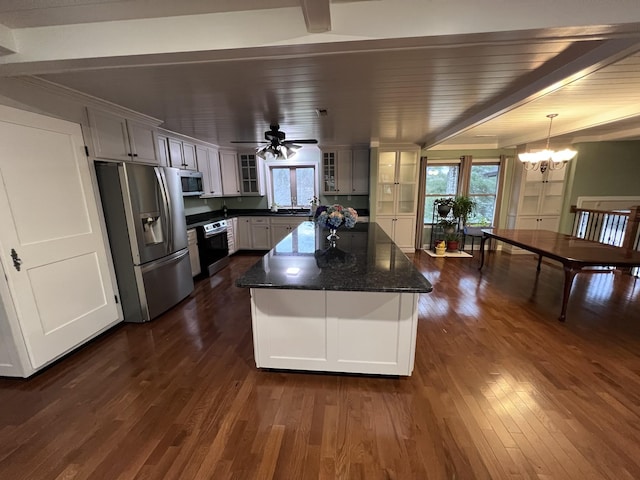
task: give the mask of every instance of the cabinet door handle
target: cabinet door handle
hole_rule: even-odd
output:
[[[138,155],[139,154],[135,153],[134,152],[133,157],[138,157]]]

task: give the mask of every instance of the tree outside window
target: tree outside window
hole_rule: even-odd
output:
[[[498,187],[499,169],[499,164],[472,164],[470,171],[470,179],[468,196],[477,203],[472,215],[467,222],[470,224],[478,224],[493,225]]]
[[[431,223],[431,219],[433,203],[436,198],[447,197],[453,197],[457,195],[459,179],[460,166],[457,164],[453,165],[436,165],[427,167],[426,186],[424,220],[424,224]]]
[[[491,163],[473,162],[452,163],[448,164],[442,163],[427,165],[426,174],[424,220],[424,224],[431,224],[432,220],[433,203],[435,199],[445,197],[454,197],[458,195],[466,195],[476,202],[476,207],[473,214],[468,218],[468,224],[479,224],[492,225],[494,221],[498,188],[499,171],[500,167],[499,162]],[[465,185],[469,184],[468,191],[459,190],[459,185]]]

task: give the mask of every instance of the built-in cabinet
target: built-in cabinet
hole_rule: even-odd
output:
[[[368,150],[362,150],[339,149],[337,150],[323,150],[322,155],[322,190],[324,194],[347,195],[367,195],[369,192],[369,154]]]
[[[378,158],[378,168],[377,187],[375,203],[376,221],[403,251],[413,251],[415,247],[415,241],[418,183],[418,148],[403,150],[380,150]]]
[[[221,179],[222,181],[222,186],[223,196],[241,196],[240,180],[238,168],[238,162],[237,153],[233,151],[225,151],[221,150],[219,153]]]
[[[220,163],[218,151],[214,148],[197,145],[196,148],[196,157],[199,170],[203,175],[203,187],[204,193],[201,197],[220,197],[223,195],[221,174],[220,169]]]
[[[94,156],[99,158],[148,163],[160,163],[156,154],[154,126],[119,116],[110,112],[89,108],[88,112],[89,122],[95,151]]]
[[[564,197],[566,168],[555,170],[548,170],[543,173],[538,170],[525,170],[521,162],[516,162],[514,169],[514,179],[509,203],[507,219],[507,228],[518,229],[548,230],[558,232]],[[531,253],[509,245],[503,245],[505,250],[512,253]]]
[[[191,170],[198,170],[198,167],[196,159],[196,148],[194,144],[173,138],[168,138],[168,147],[170,163],[170,166],[177,168]]]
[[[264,161],[254,153],[240,153],[238,157],[239,159],[240,182],[242,195],[251,196],[264,196],[265,192],[264,183]]]

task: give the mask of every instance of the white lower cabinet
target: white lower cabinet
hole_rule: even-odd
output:
[[[515,220],[515,229],[540,230],[558,231],[560,222],[560,215],[538,215],[536,216],[518,216]],[[501,248],[506,252],[512,254],[524,254],[533,255],[534,253],[509,244],[503,243]]]
[[[238,250],[251,250],[251,217],[238,217],[237,222],[236,238]]]
[[[418,313],[417,304],[419,295],[415,293],[301,290],[257,288],[251,290],[254,354],[257,368],[267,368],[410,376],[414,366]]]
[[[196,228],[187,230],[188,245],[188,249],[192,274],[193,278],[201,273],[201,269],[199,255]]]
[[[270,250],[272,247],[270,229],[270,221],[269,217],[252,217],[251,224],[251,247],[255,250]]]
[[[414,238],[415,240],[416,221],[414,216],[393,216],[377,215],[376,221],[380,226],[401,250],[405,252],[415,252]]]
[[[238,223],[238,219],[239,218],[235,217],[227,220],[227,235],[229,254],[230,255],[234,254],[238,250],[237,235]]]
[[[274,246],[299,226],[306,218],[294,217],[275,217],[270,219],[271,221],[271,242]]]
[[[238,217],[238,226],[237,235],[238,249],[255,250],[271,250],[270,224],[269,217],[248,217]]]

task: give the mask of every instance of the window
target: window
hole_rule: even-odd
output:
[[[460,164],[438,164],[431,166],[427,166],[425,203],[424,224],[431,223],[431,219],[433,202],[436,198],[456,196],[458,191]]]
[[[499,164],[471,164],[469,188],[468,196],[477,203],[472,216],[468,219],[468,223],[473,224],[493,224],[498,187],[499,169]]]
[[[468,220],[468,224],[493,224],[495,215],[500,167],[500,162],[493,160],[476,160],[469,157],[462,157],[461,161],[453,160],[446,161],[437,159],[426,167],[425,192],[424,224],[432,224],[433,201],[437,198],[446,197],[454,197],[458,195],[466,195],[476,202],[476,208],[473,214]],[[468,189],[463,187],[468,184]]]
[[[312,198],[317,196],[315,166],[270,166],[271,186],[272,190],[271,193],[272,203],[276,203],[279,207],[290,208],[308,208]]]

